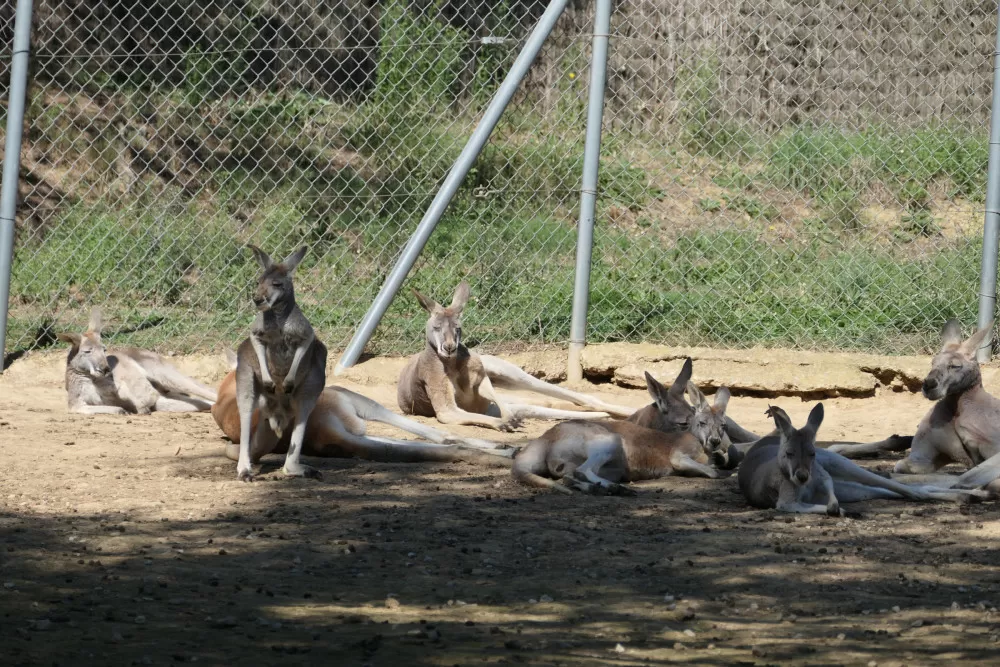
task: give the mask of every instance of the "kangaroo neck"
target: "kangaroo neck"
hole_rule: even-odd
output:
[[[275,303],[267,312],[271,314],[279,324],[283,324],[288,318],[294,310],[296,306],[295,301],[293,296],[291,296]]]

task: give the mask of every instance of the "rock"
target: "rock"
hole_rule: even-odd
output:
[[[551,596],[547,595],[543,595],[539,597],[539,602],[544,603],[550,603],[554,601],[554,600]]]
[[[385,608],[395,610],[401,608],[401,603],[396,598],[392,597],[387,597],[385,601]]]
[[[617,643],[614,649],[615,652],[620,654],[626,652],[625,648],[621,643]]]

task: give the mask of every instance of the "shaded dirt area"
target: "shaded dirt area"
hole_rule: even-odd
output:
[[[325,473],[322,482],[283,479],[280,457],[265,459],[264,472],[253,485],[235,482],[235,464],[223,458],[221,436],[209,414],[120,417],[67,415],[60,355],[28,355],[0,378],[0,606],[3,630],[0,665],[210,664],[215,665],[630,665],[679,663],[693,665],[866,665],[995,664],[999,643],[1000,560],[996,506],[875,502],[855,507],[862,519],[792,516],[747,509],[733,477],[721,481],[673,478],[638,485],[638,498],[566,496],[515,487],[504,468],[480,469],[468,464],[398,465],[311,459]],[[930,404],[918,395],[882,386],[872,398],[827,398],[822,437],[864,440],[911,432]],[[342,383],[395,408],[395,359],[368,361]],[[747,427],[764,430],[767,402],[781,404],[799,424],[813,404],[800,399],[736,397],[729,412]],[[183,370],[214,383],[224,374],[220,358],[178,359]],[[645,392],[608,383],[588,387],[602,397],[637,406],[647,403]],[[534,421],[505,441],[541,434],[548,425]],[[884,472],[892,465],[886,459],[865,464]],[[463,428],[462,432],[490,438],[482,429]]]

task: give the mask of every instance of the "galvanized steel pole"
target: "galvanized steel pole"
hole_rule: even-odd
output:
[[[990,325],[995,316],[998,255],[1000,248],[1000,6],[998,6],[998,14],[995,49],[993,56],[994,66],[986,198],[981,268],[981,282],[979,294],[978,327],[982,328]],[[991,357],[992,336],[989,336],[977,352],[977,359],[981,362],[989,361]]]
[[[445,210],[482,149],[567,4],[569,0],[552,0],[526,41],[522,49],[446,178],[363,319],[335,368],[336,376],[355,364],[422,250]]]
[[[567,379],[571,381],[582,379],[581,353],[586,344],[586,336],[594,224],[599,171],[600,149],[606,82],[607,60],[612,4],[611,0],[596,0],[591,65],[587,128],[585,147],[577,247],[575,282],[568,356]]]
[[[5,149],[0,196],[0,361],[6,348],[6,337],[15,230],[15,220],[17,207],[21,144],[29,64],[32,10],[32,0],[17,0],[15,17],[7,118]]]

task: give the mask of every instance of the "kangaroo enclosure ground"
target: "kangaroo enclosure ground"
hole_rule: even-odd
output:
[[[324,474],[321,481],[284,478],[279,455],[265,458],[261,475],[251,484],[236,482],[235,463],[223,457],[223,437],[209,413],[117,417],[68,414],[63,386],[64,353],[32,353],[13,363],[0,379],[0,664],[7,665],[434,665],[953,665],[996,664],[1000,637],[1000,525],[995,502],[969,505],[878,501],[846,506],[857,518],[793,515],[749,509],[733,477],[717,480],[673,477],[636,484],[638,497],[570,496],[517,486],[505,467],[486,468],[469,464],[385,464],[354,460],[306,458]],[[820,439],[876,440],[894,433],[911,434],[931,403],[913,390],[913,379],[863,365],[873,384],[828,399]],[[706,368],[716,377],[746,376],[747,389],[736,388],[727,414],[757,433],[770,431],[765,407],[780,404],[799,426],[820,394],[822,364],[786,364],[796,376],[765,381],[745,362],[695,357],[695,381],[702,385]],[[375,358],[351,370],[346,379],[327,377],[397,410],[395,383],[402,360]],[[650,402],[645,390],[621,386],[615,371],[583,389],[613,402],[639,407]],[[226,372],[222,354],[174,358],[181,370],[215,386]],[[552,423],[531,420],[516,434],[471,427],[447,427],[457,433],[514,442],[542,434]],[[537,365],[561,366],[564,352],[533,352]],[[369,432],[410,438],[396,429],[373,423]],[[860,462],[884,474],[895,458]],[[993,392],[998,367],[986,366],[983,379]],[[559,401],[523,394],[538,405],[569,407]],[[804,386],[800,396],[780,395]]]

